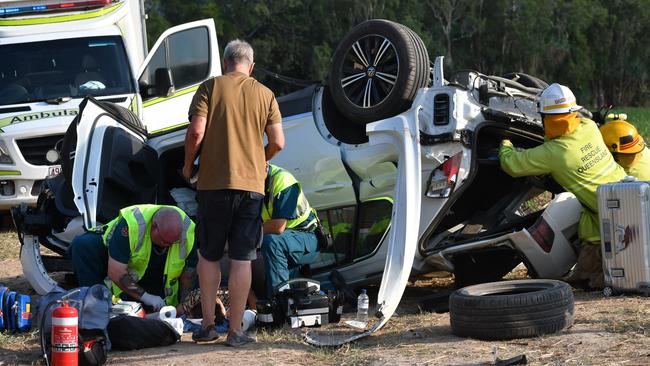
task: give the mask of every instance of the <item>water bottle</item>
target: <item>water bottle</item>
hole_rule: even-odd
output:
[[[366,292],[366,289],[361,289],[361,293],[358,297],[357,310],[357,318],[356,320],[360,322],[367,323],[368,321],[369,298]]]

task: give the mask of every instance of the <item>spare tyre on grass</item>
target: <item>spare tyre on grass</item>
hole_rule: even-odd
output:
[[[565,282],[553,280],[517,280],[487,283],[465,287],[456,291],[450,296],[449,305],[451,326],[453,334],[462,337],[467,337],[485,340],[501,340],[532,337],[559,332],[570,327],[573,323],[574,299],[571,287]]]
[[[419,88],[426,87],[429,83],[430,68],[429,57],[424,44],[418,35],[403,25],[387,20],[376,19],[363,22],[352,29],[342,40],[335,51],[328,81],[334,103],[342,114],[354,123],[364,124],[398,114],[409,108]]]

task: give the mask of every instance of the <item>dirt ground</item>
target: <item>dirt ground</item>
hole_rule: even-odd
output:
[[[604,298],[600,293],[575,291],[575,325],[563,333],[536,338],[497,342],[488,342],[460,338],[452,335],[448,315],[424,312],[418,306],[420,300],[428,295],[449,290],[452,279],[448,278],[423,278],[411,283],[397,313],[381,331],[372,336],[339,348],[317,348],[304,343],[301,331],[282,330],[269,333],[262,331],[257,332],[258,343],[241,349],[232,349],[220,344],[199,346],[192,343],[190,334],[184,334],[182,341],[172,346],[127,352],[110,352],[108,365],[200,365],[228,363],[239,363],[244,365],[492,365],[497,358],[505,359],[525,353],[529,364],[536,365],[650,365],[650,303],[646,298],[635,296]],[[37,332],[24,335],[0,334],[0,365],[27,364],[41,364],[37,342]],[[0,282],[16,290],[29,292],[29,286],[23,278],[16,245],[0,245]],[[0,242],[11,242],[16,239],[13,233],[0,234]],[[521,269],[510,274],[511,279],[525,277],[525,270]],[[339,325],[334,330],[344,329]]]

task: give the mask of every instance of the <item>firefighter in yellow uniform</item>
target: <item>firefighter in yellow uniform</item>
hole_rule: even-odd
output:
[[[624,171],[614,160],[605,145],[595,122],[578,116],[577,111],[582,108],[576,104],[576,98],[568,87],[558,84],[552,84],[542,92],[539,102],[539,111],[541,115],[545,133],[545,143],[532,149],[517,150],[509,140],[502,141],[499,156],[502,169],[513,177],[549,174],[568,191],[574,194],[583,206],[579,223],[578,235],[583,243],[574,272],[565,280],[576,285],[586,284],[592,288],[602,288],[603,282],[602,257],[600,247],[600,235],[596,187],[602,184],[619,181],[626,176]]]
[[[640,136],[636,128],[631,124],[624,120],[623,115],[617,115],[618,118],[600,127],[601,132],[606,146],[608,147],[614,158],[624,169],[628,175],[634,176],[639,180],[650,181],[650,152],[646,145],[642,136]]]

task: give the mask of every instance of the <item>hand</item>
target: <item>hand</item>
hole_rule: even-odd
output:
[[[167,304],[165,302],[161,297],[153,295],[152,295],[146,292],[141,296],[141,300],[143,303],[152,307],[154,311],[158,311]]]
[[[184,165],[182,171],[183,177],[188,180],[191,178],[192,169],[192,165]]]

